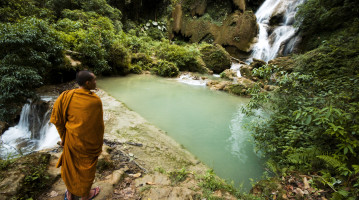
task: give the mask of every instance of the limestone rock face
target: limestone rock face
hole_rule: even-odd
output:
[[[201,54],[203,55],[202,58],[205,63],[207,68],[211,70],[215,73],[220,73],[226,69],[229,69],[231,66],[231,60],[230,56],[228,52],[226,52],[224,48],[217,44],[215,45],[207,45],[204,47],[200,49]]]
[[[215,43],[223,45],[235,46],[242,51],[248,52],[253,40],[256,36],[258,32],[258,27],[256,21],[256,17],[252,11],[245,11],[244,13],[236,12],[227,17],[224,21],[222,26],[218,26],[216,25],[212,26],[212,31],[215,39]]]
[[[227,7],[222,9],[221,7],[212,8],[216,4],[209,0],[198,0],[189,2],[185,1],[181,4],[177,4],[172,13],[172,18],[169,31],[170,31],[170,39],[174,38],[175,34],[179,34],[189,39],[190,42],[200,42],[204,41],[208,43],[215,43],[224,46],[231,46],[245,52],[249,52],[252,43],[258,32],[258,26],[256,22],[256,17],[252,11],[246,11],[245,0],[235,0],[228,3],[224,3]],[[215,9],[219,9],[220,12],[225,14],[221,17],[215,16]],[[231,3],[233,7],[240,9],[231,13],[231,8],[227,8]]]

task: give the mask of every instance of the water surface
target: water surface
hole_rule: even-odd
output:
[[[161,129],[167,132],[169,136],[173,138],[208,166],[214,169],[215,173],[221,177],[230,181],[234,181],[236,184],[243,183],[245,188],[250,188],[249,178],[259,179],[263,171],[263,162],[254,152],[250,133],[243,128],[246,123],[250,123],[250,119],[246,119],[240,112],[240,108],[248,102],[248,99],[235,96],[222,92],[210,90],[204,86],[192,85],[181,83],[173,79],[166,79],[148,75],[133,75],[125,77],[116,77],[100,79],[97,82],[98,87],[102,89],[120,101],[125,103],[130,108]]]

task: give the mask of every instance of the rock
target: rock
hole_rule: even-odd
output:
[[[211,90],[223,90],[227,87],[226,86],[230,84],[230,82],[226,81],[208,81],[207,84],[207,86],[209,86]]]
[[[237,74],[234,70],[230,69],[227,69],[220,74],[221,78],[230,79],[228,80],[233,80],[237,78]]]
[[[5,122],[1,121],[0,122],[0,136],[9,128],[9,124]]]
[[[253,62],[250,64],[250,68],[251,66],[254,70],[254,68],[258,68],[263,67],[261,66],[268,64],[264,61],[259,59],[253,58]]]
[[[172,20],[173,18],[172,27],[172,31],[176,33],[179,33],[181,29],[182,21],[182,14],[183,16],[182,6],[181,4],[177,4],[173,12],[172,13]]]
[[[207,68],[211,70],[215,73],[220,73],[226,69],[229,69],[231,66],[231,58],[228,52],[221,46],[217,44],[213,45],[206,45],[200,49],[201,55],[202,53],[202,58],[205,63]]]
[[[207,6],[207,0],[196,0],[198,1],[194,1],[190,6],[190,12],[192,17],[196,15],[199,15],[200,16],[204,14]]]
[[[241,77],[243,78],[239,78],[237,82],[239,83],[235,84],[230,84],[226,85],[226,87],[222,90],[228,91],[230,93],[237,95],[243,96],[247,96],[248,94],[247,90],[250,88],[252,88],[254,86],[254,82],[248,79]]]
[[[220,23],[214,23],[209,17],[202,17],[194,18],[189,15],[191,14],[185,14],[186,10],[185,7],[180,4],[176,5],[176,6],[172,13],[172,20],[170,32],[170,40],[175,37],[175,33],[180,34],[190,40],[190,42],[200,42],[205,41],[209,43],[215,43],[224,46],[232,46],[244,52],[249,52],[252,44],[259,30],[256,21],[256,17],[252,11],[244,11],[246,6],[242,4],[244,0],[237,0],[236,5],[245,12],[241,12],[238,10],[230,14]],[[202,0],[201,2],[192,13],[202,13],[204,5]],[[196,9],[200,9],[197,12]]]
[[[28,117],[29,129],[31,132],[31,134],[32,138],[39,139],[40,139],[40,132],[41,128],[45,125],[42,123],[47,123],[50,117],[51,112],[48,112],[50,103],[42,100],[38,100],[33,102],[32,102],[30,106],[30,113]]]
[[[246,65],[242,65],[240,69],[240,74],[241,72],[242,77],[250,79],[252,78],[252,69],[254,69],[250,66]]]
[[[292,72],[294,68],[294,60],[292,58],[288,57],[278,57],[274,59],[269,61],[268,64],[272,66],[275,66],[278,71],[281,71]]]
[[[243,13],[246,9],[246,5],[245,0],[233,0],[233,2]]]

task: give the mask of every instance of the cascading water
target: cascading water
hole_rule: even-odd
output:
[[[259,31],[258,40],[256,44],[254,45],[251,56],[248,60],[250,62],[255,58],[263,60],[267,62],[275,58],[281,50],[284,55],[292,52],[294,46],[299,38],[296,34],[297,32],[297,28],[293,27],[294,19],[297,9],[299,5],[305,2],[305,0],[266,0],[258,10],[255,14],[257,18],[257,22],[259,25]],[[271,21],[275,15],[283,20],[272,30]]]
[[[25,104],[22,109],[19,122],[16,126],[10,128],[1,136],[0,141],[0,158],[5,158],[17,155],[18,154],[26,154],[35,151],[55,146],[60,139],[55,126],[49,123],[49,119],[51,112],[48,108],[37,104],[29,103],[31,104]],[[45,112],[40,112],[41,109]]]

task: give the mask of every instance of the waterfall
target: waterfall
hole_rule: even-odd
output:
[[[30,153],[33,151],[40,150],[46,148],[55,146],[60,139],[57,132],[55,126],[49,123],[49,120],[51,112],[49,108],[47,103],[41,101],[39,102],[34,102],[25,104],[22,109],[19,122],[16,126],[10,128],[1,136],[0,141],[0,158],[6,158],[9,156],[14,156],[18,154],[25,154]]]
[[[258,10],[255,14],[257,18],[257,22],[259,26],[259,30],[258,39],[257,43],[254,45],[250,59],[247,61],[251,62],[255,58],[263,60],[267,62],[273,59],[280,53],[284,55],[291,53],[299,37],[295,35],[297,34],[297,28],[293,27],[294,19],[295,15],[297,11],[297,7],[306,0],[266,0]],[[275,22],[272,22],[279,18],[280,22],[277,26],[270,26]]]

